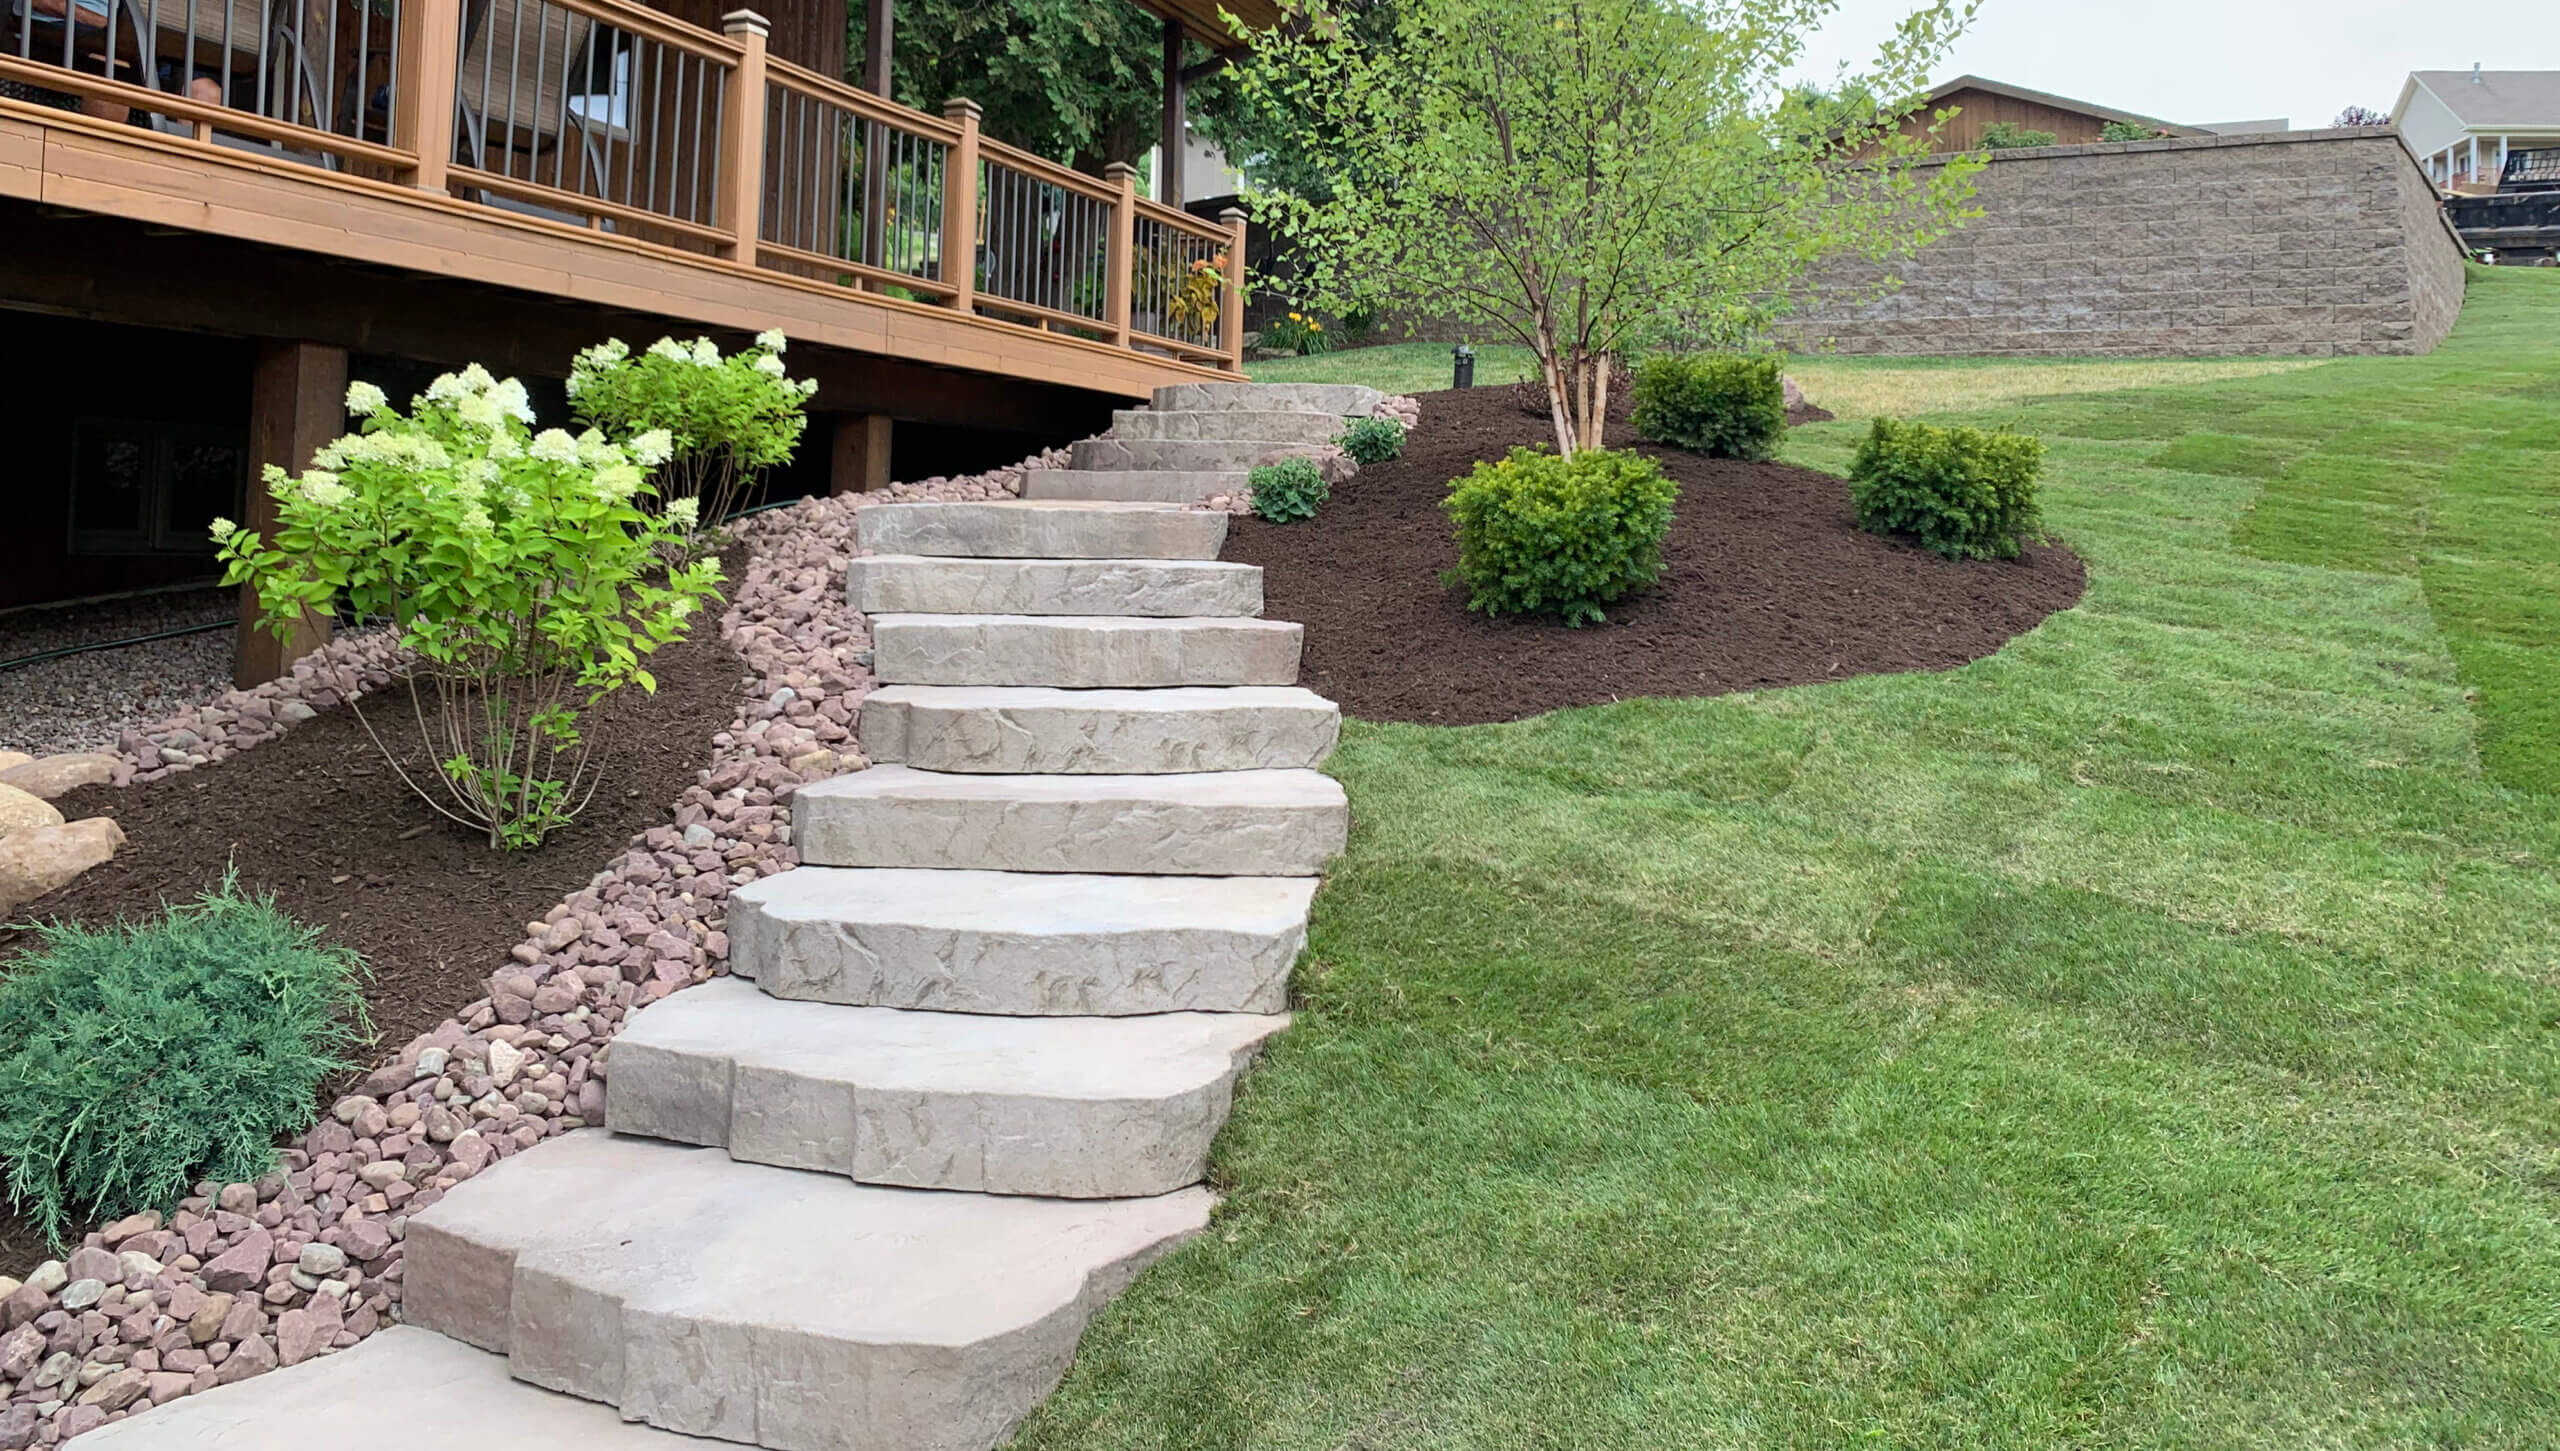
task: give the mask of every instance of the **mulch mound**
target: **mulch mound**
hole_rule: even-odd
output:
[[[584,717],[598,741],[599,787],[579,818],[530,853],[503,853],[422,802],[388,766],[350,708],[333,708],[252,750],[159,781],[123,788],[85,787],[56,802],[67,818],[108,815],[122,825],[128,842],[115,858],[17,915],[98,925],[148,917],[166,901],[188,901],[235,867],[244,890],[273,893],[282,909],[363,955],[373,974],[364,994],[381,1045],[395,1049],[479,997],[533,921],[585,884],[643,830],[670,821],[672,805],[711,760],[714,734],[733,723],[746,671],[721,638],[716,607],[699,618],[687,640],[649,657],[656,694],[629,689]],[[396,747],[414,728],[397,684],[367,701],[375,727]],[[0,1263],[33,1264],[48,1252],[40,1236],[0,1214]],[[37,943],[27,930],[0,928],[0,966]]]
[[[1862,674],[1948,668],[1986,655],[2080,597],[2086,580],[2080,559],[2060,544],[2033,545],[2015,562],[1958,562],[1856,528],[1845,481],[1797,466],[1712,459],[1638,444],[1622,425],[1611,426],[1609,445],[1642,447],[1681,486],[1659,583],[1609,609],[1607,623],[1573,630],[1549,620],[1473,614],[1439,576],[1457,563],[1453,528],[1439,506],[1450,484],[1479,461],[1552,438],[1542,422],[1519,409],[1504,388],[1425,394],[1420,425],[1397,460],[1364,468],[1310,521],[1278,526],[1244,516],[1231,525],[1224,557],[1265,567],[1266,615],[1307,627],[1301,682],[1362,719],[1462,724],[1509,721],[1555,709],[1640,697],[1686,697],[1824,681]]]

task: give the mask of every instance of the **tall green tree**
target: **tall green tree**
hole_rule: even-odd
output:
[[[1786,90],[1782,82],[1835,0],[1395,0],[1390,34],[1377,35],[1368,7],[1342,0],[1282,0],[1286,18],[1238,78],[1249,102],[1285,122],[1322,186],[1256,192],[1264,217],[1303,249],[1301,295],[1335,309],[1380,304],[1476,320],[1529,346],[1538,360],[1561,453],[1599,446],[1612,358],[1636,347],[1727,339],[1783,307],[1817,260],[1840,252],[1884,260],[1933,240],[1963,219],[1978,158],[1921,170],[1906,164],[1936,144],[1897,125],[1919,108],[1928,74],[1971,18],[1974,0],[1938,0],[1904,19],[1866,69],[1826,88]]]

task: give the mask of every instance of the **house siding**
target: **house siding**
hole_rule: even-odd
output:
[[[2468,132],[2462,120],[2423,83],[2411,78],[2406,102],[2394,122],[2415,155],[2430,156],[2467,138]]]
[[[1888,270],[1860,261],[1834,261],[1816,269],[1812,298],[1777,328],[1789,345],[1870,354],[2021,356],[2421,353],[2439,343],[2459,306],[2462,257],[2415,159],[2391,132],[2348,129],[1999,152],[1976,179],[1980,217]]]

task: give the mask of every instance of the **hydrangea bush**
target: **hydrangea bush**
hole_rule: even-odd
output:
[[[759,334],[751,347],[725,357],[707,337],[685,342],[663,337],[636,356],[622,340],[609,340],[578,354],[566,387],[578,419],[623,439],[663,432],[673,443],[670,454],[656,466],[659,497],[668,504],[695,499],[700,525],[718,527],[764,474],[791,458],[806,428],[805,404],[816,390],[815,380],[792,380],[782,360],[788,340],[777,330]]]
[[[345,402],[362,429],[323,448],[299,478],[271,466],[264,473],[279,523],[269,537],[217,519],[212,530],[230,583],[255,586],[267,627],[285,636],[301,621],[347,614],[385,619],[415,658],[410,677],[414,722],[434,771],[419,771],[365,722],[403,780],[444,814],[485,830],[493,847],[528,848],[575,815],[592,791],[592,745],[579,713],[629,683],[655,690],[644,657],[679,638],[721,578],[716,557],[665,567],[698,522],[696,498],[679,498],[652,512],[647,472],[675,455],[669,431],[654,427],[616,444],[600,431],[540,430],[522,384],[474,366],[436,379],[404,415],[371,383],[352,384]]]

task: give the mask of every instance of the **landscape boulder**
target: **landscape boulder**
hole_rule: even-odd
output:
[[[64,819],[60,812],[38,797],[14,786],[0,783],[0,838],[62,824]]]
[[[111,783],[121,760],[115,755],[96,752],[62,754],[0,766],[0,783],[46,801],[54,800],[81,786]]]
[[[83,872],[112,858],[125,840],[122,830],[111,818],[99,817],[14,832],[0,838],[0,913],[8,913],[72,881]]]

